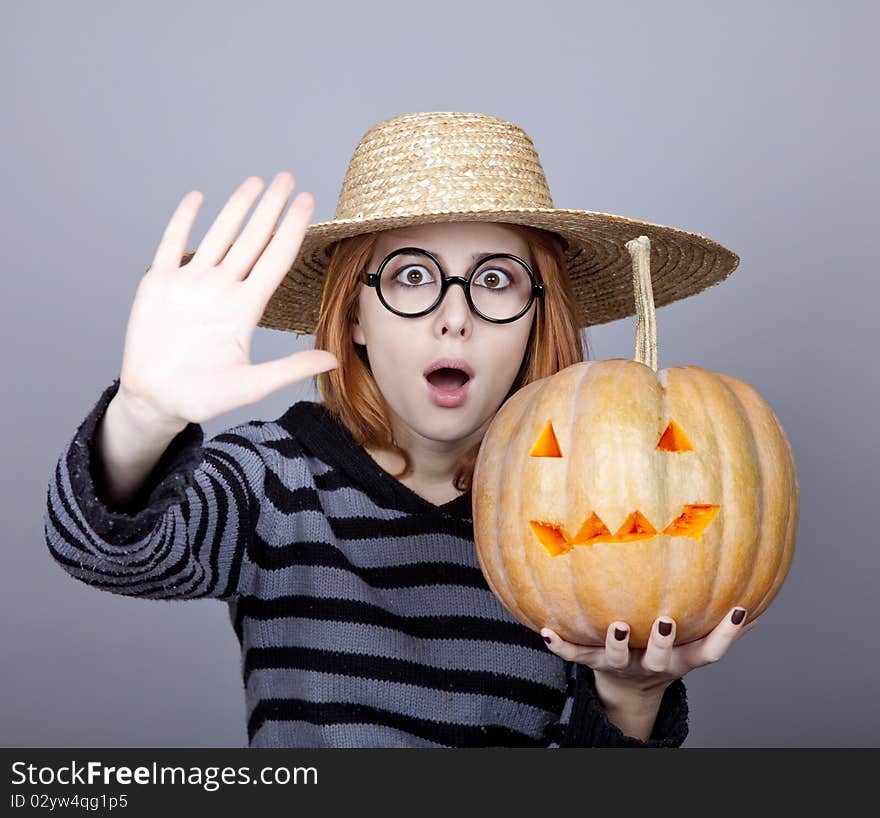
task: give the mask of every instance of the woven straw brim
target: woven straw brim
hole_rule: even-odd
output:
[[[585,318],[584,326],[597,325],[635,315],[631,257],[625,248],[625,242],[642,234],[649,236],[651,247],[651,270],[655,307],[660,307],[691,296],[720,283],[736,269],[740,258],[732,251],[703,235],[626,217],[591,211],[548,208],[510,211],[449,212],[426,215],[337,220],[315,223],[309,226],[294,264],[270,300],[258,325],[267,328],[302,333],[313,333],[317,324],[323,289],[324,273],[330,257],[331,245],[340,239],[375,231],[446,221],[488,221],[527,225],[558,233],[569,243],[564,253],[576,297]],[[195,253],[194,249],[183,257],[187,261]]]

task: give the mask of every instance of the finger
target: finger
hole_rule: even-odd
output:
[[[605,658],[609,669],[622,669],[628,667],[630,659],[628,641],[630,630],[626,622],[617,621],[610,624],[606,633]]]
[[[310,193],[302,192],[295,198],[282,223],[261,255],[244,283],[253,289],[264,306],[281,283],[296,260],[314,210],[314,198]]]
[[[199,209],[204,199],[204,195],[199,191],[189,191],[178,204],[164,231],[155,255],[152,262],[151,267],[156,267],[179,268],[192,227]]]
[[[272,240],[274,230],[295,186],[295,180],[292,173],[284,171],[276,175],[269,187],[266,191],[245,228],[232,245],[222,263],[222,267],[230,271],[231,275],[238,280],[245,280]]]
[[[643,668],[653,672],[660,672],[669,670],[676,632],[676,623],[671,617],[660,617],[655,620],[642,661]],[[665,629],[669,632],[664,633]]]
[[[197,249],[194,259],[208,266],[216,266],[224,257],[237,236],[246,215],[264,186],[263,180],[255,175],[246,179],[234,192],[219,213]]]
[[[254,403],[287,386],[338,366],[338,360],[330,351],[316,349],[300,351],[280,359],[260,364],[246,366],[241,371],[237,379],[240,390],[240,405]]]
[[[540,632],[544,639],[549,650],[567,661],[577,662],[593,666],[604,651],[604,647],[593,647],[574,644],[564,640],[550,628],[542,628]]]
[[[700,664],[707,664],[716,662],[722,658],[732,644],[741,634],[747,618],[747,612],[742,608],[738,606],[730,610],[727,615],[705,638],[701,640],[697,658]],[[742,619],[738,624],[734,624],[735,615],[737,611],[743,611],[744,615]]]

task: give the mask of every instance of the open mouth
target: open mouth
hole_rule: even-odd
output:
[[[428,381],[439,390],[446,391],[455,391],[471,379],[462,369],[442,367],[437,369],[425,376]]]

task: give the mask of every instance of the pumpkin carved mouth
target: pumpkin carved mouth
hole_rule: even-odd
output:
[[[683,510],[662,532],[658,532],[652,524],[637,510],[631,513],[616,533],[612,534],[598,515],[594,511],[580,528],[574,537],[570,536],[562,525],[550,522],[530,520],[529,524],[535,535],[552,557],[569,552],[576,545],[593,545],[599,542],[627,542],[646,539],[659,535],[692,537],[700,542],[703,532],[719,511],[720,506],[708,504],[687,504]]]

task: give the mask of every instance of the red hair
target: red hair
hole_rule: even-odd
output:
[[[399,479],[410,474],[412,469],[410,457],[392,438],[389,408],[370,371],[364,349],[352,340],[352,326],[363,280],[378,236],[375,232],[339,240],[334,246],[325,274],[324,299],[315,333],[315,347],[334,353],[340,366],[315,376],[326,406],[350,431],[361,446],[394,451],[404,459],[404,469],[395,477]],[[544,286],[544,297],[539,299],[521,367],[505,399],[530,382],[552,375],[570,365],[589,359],[589,342],[579,329],[587,323],[579,311],[565,262],[560,238],[553,233],[523,225],[509,225],[520,231],[528,244],[536,272]],[[466,493],[470,488],[479,447],[477,443],[465,455],[454,477],[455,489]]]

